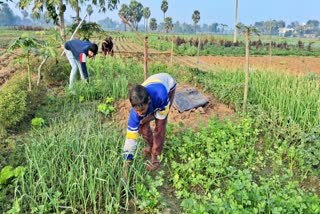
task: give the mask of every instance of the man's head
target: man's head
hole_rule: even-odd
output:
[[[129,95],[129,99],[131,104],[135,111],[136,112],[137,112],[139,116],[144,116],[148,109],[149,104],[150,102],[150,98],[148,92],[144,86],[140,85],[136,85],[130,90]]]
[[[92,45],[88,47],[88,56],[89,58],[93,57],[97,54],[98,50],[98,48],[97,44],[92,44]]]

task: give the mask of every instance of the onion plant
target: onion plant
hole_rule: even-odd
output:
[[[134,197],[133,185],[143,179],[145,172],[144,161],[140,160],[141,156],[137,155],[137,160],[132,163],[128,175],[131,179],[126,182],[122,179],[122,167],[123,163],[122,152],[122,148],[124,140],[124,133],[118,129],[116,125],[112,121],[103,125],[100,119],[101,115],[97,110],[95,105],[91,105],[87,103],[71,104],[67,108],[61,111],[61,117],[50,121],[48,127],[40,129],[34,129],[30,135],[26,144],[26,156],[27,162],[25,175],[16,190],[16,202],[24,212],[51,213],[70,212],[99,213],[103,212],[108,213],[118,212],[122,209],[128,209],[129,198]],[[124,186],[124,191],[120,188]]]

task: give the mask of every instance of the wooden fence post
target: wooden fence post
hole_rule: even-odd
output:
[[[147,35],[144,39],[144,80],[148,79],[147,78],[147,72],[148,66],[147,68],[148,58],[148,39]]]
[[[172,36],[172,40],[171,53],[171,65],[173,62],[173,38]]]
[[[199,57],[200,51],[201,39],[201,35],[200,33],[198,40],[198,46],[197,59],[197,64],[199,64]]]
[[[244,91],[243,108],[243,112],[247,111],[246,110],[248,94],[249,75],[249,40],[250,30],[251,29],[247,28],[245,34],[246,45],[245,48],[245,80]]]
[[[270,36],[269,51],[269,67],[271,67],[272,59],[272,20],[270,20]]]

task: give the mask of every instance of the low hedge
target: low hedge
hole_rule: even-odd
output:
[[[15,75],[8,81],[2,87],[0,91],[0,137],[3,137],[6,133],[6,129],[10,128],[14,126],[23,119],[24,116],[27,109],[27,101],[28,93],[27,89],[28,87],[27,76],[20,74]]]

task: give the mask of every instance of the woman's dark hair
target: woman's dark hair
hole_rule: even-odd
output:
[[[89,50],[93,52],[94,55],[96,55],[98,51],[98,47],[97,44],[92,44],[92,45],[88,47],[88,52]]]
[[[147,104],[148,104],[149,99],[149,95],[148,92],[144,86],[140,85],[135,85],[129,92],[129,99],[132,106],[133,108],[138,107],[138,108],[143,106]]]

